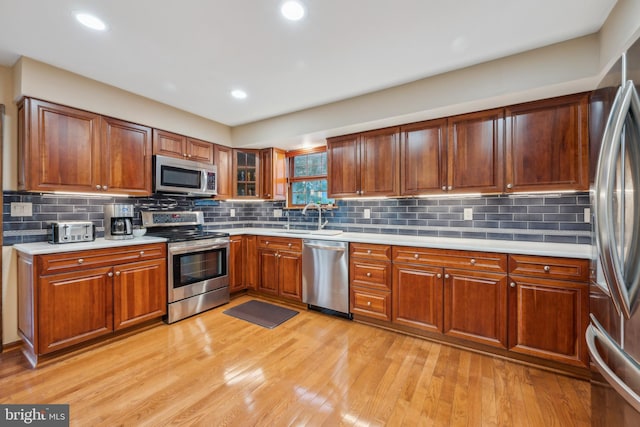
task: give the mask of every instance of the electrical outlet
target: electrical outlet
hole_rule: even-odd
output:
[[[282,209],[274,209],[273,212],[273,216],[276,218],[282,217],[283,212]]]
[[[472,208],[464,208],[464,215],[463,219],[466,220],[472,220],[473,218],[473,212]]]
[[[363,218],[366,219],[370,219],[371,217],[371,210],[368,208],[367,208],[363,210]]]
[[[17,202],[11,202],[11,217],[21,217],[32,216],[32,203],[28,202],[23,203]]]
[[[590,223],[591,221],[591,213],[590,208],[584,208],[584,216],[583,221],[586,223]]]
[[[231,208],[230,211],[230,217],[234,217],[236,216],[236,212],[235,208]]]

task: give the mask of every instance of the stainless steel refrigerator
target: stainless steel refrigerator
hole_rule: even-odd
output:
[[[593,156],[597,156],[597,166],[591,193],[594,212],[595,249],[594,264],[596,274],[592,281],[590,296],[590,324],[586,333],[587,346],[591,357],[592,376],[591,385],[592,426],[640,426],[640,192],[640,98],[638,94],[640,87],[640,41],[636,41],[623,55],[608,73],[591,97],[590,108],[590,135]]]

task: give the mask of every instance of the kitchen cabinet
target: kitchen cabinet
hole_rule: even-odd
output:
[[[400,164],[401,178],[401,195],[416,195],[437,193],[439,194],[446,190],[447,150],[447,119],[439,119],[407,125],[401,127],[401,160]]]
[[[588,366],[588,356],[585,339],[585,332],[588,324],[589,302],[589,260],[519,255],[509,255],[509,350],[515,352],[535,356],[568,364],[584,367]]]
[[[217,192],[216,199],[229,199],[233,197],[233,149],[222,145],[214,144],[214,163],[216,167],[217,185]]]
[[[23,351],[32,365],[36,365],[40,357],[100,337],[110,335],[117,331],[163,316],[167,309],[166,268],[166,247],[163,243],[42,255],[31,255],[18,252],[18,331],[24,343]]]
[[[258,291],[283,298],[298,301],[302,301],[302,241],[299,239],[268,237],[259,236],[257,240],[258,254],[258,271],[259,275],[258,284]]]
[[[327,139],[328,185],[328,197],[334,198],[363,196],[367,197],[376,196],[397,196],[400,191],[400,161],[399,128],[394,127],[356,134]]]
[[[149,196],[152,190],[152,145],[150,128],[85,111],[25,97],[18,105],[19,189],[29,191],[60,191],[122,193],[134,196]]]
[[[425,248],[393,246],[394,281],[393,286],[393,299],[394,303],[393,318],[394,323],[433,332],[441,332],[448,336],[469,340],[506,349],[507,333],[507,255],[493,253],[431,249]]]
[[[447,171],[446,192],[451,193],[503,193],[503,182],[504,164],[503,157],[504,147],[503,138],[504,112],[502,108],[483,111],[451,117],[447,120],[448,130]]]
[[[231,294],[246,289],[244,278],[244,262],[245,258],[243,255],[243,240],[242,236],[239,235],[235,236],[230,236],[229,255],[229,290]]]
[[[233,183],[234,193],[234,197],[241,198],[260,198],[259,176],[260,178],[259,154],[259,150],[244,150],[234,149],[233,152],[234,157],[233,161],[234,179]]]
[[[153,129],[153,154],[162,155],[177,158],[190,160],[204,163],[213,164],[214,160],[214,144],[204,141],[157,129]]]
[[[260,185],[262,198],[268,200],[286,200],[287,190],[286,163],[286,151],[275,148],[268,148],[260,151],[260,160],[261,176]]]
[[[257,240],[257,236],[253,235],[243,235],[243,239],[242,243],[243,245],[244,267],[244,275],[243,277],[246,288],[254,290],[258,288],[258,261]]]
[[[352,314],[384,321],[391,321],[392,305],[391,282],[391,246],[374,244],[350,243],[350,308]]]
[[[588,94],[583,93],[522,104],[506,107],[506,192],[529,191],[578,190],[589,190],[589,175]]]

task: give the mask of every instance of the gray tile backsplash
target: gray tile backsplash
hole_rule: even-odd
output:
[[[518,196],[488,196],[449,198],[424,198],[338,201],[335,209],[322,212],[328,222],[326,228],[346,231],[402,235],[551,242],[591,244],[591,223],[584,223],[584,209],[590,207],[589,193]],[[309,209],[306,216],[301,216],[301,210],[285,210],[283,202],[203,202],[188,198],[159,196],[126,199],[67,197],[18,192],[4,192],[3,221],[4,245],[47,240],[48,224],[53,221],[72,220],[90,220],[96,225],[99,237],[103,236],[103,205],[117,202],[134,204],[136,211],[148,209],[203,210],[207,228],[263,227],[312,229],[317,227],[318,219],[317,209]],[[11,217],[10,202],[32,202],[33,211],[32,217]],[[472,220],[464,219],[464,208],[472,208]],[[283,217],[274,217],[274,210],[283,210]],[[369,210],[370,218],[364,219],[365,208]],[[140,217],[136,214],[135,223],[140,224]],[[231,217],[232,208],[236,216]]]

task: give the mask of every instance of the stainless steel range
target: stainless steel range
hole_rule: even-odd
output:
[[[172,323],[229,302],[229,278],[228,273],[229,233],[209,232],[203,230],[204,219],[202,212],[182,211],[142,211],[143,225],[148,229],[147,234],[149,235],[167,238],[168,266],[168,306],[166,322]]]

